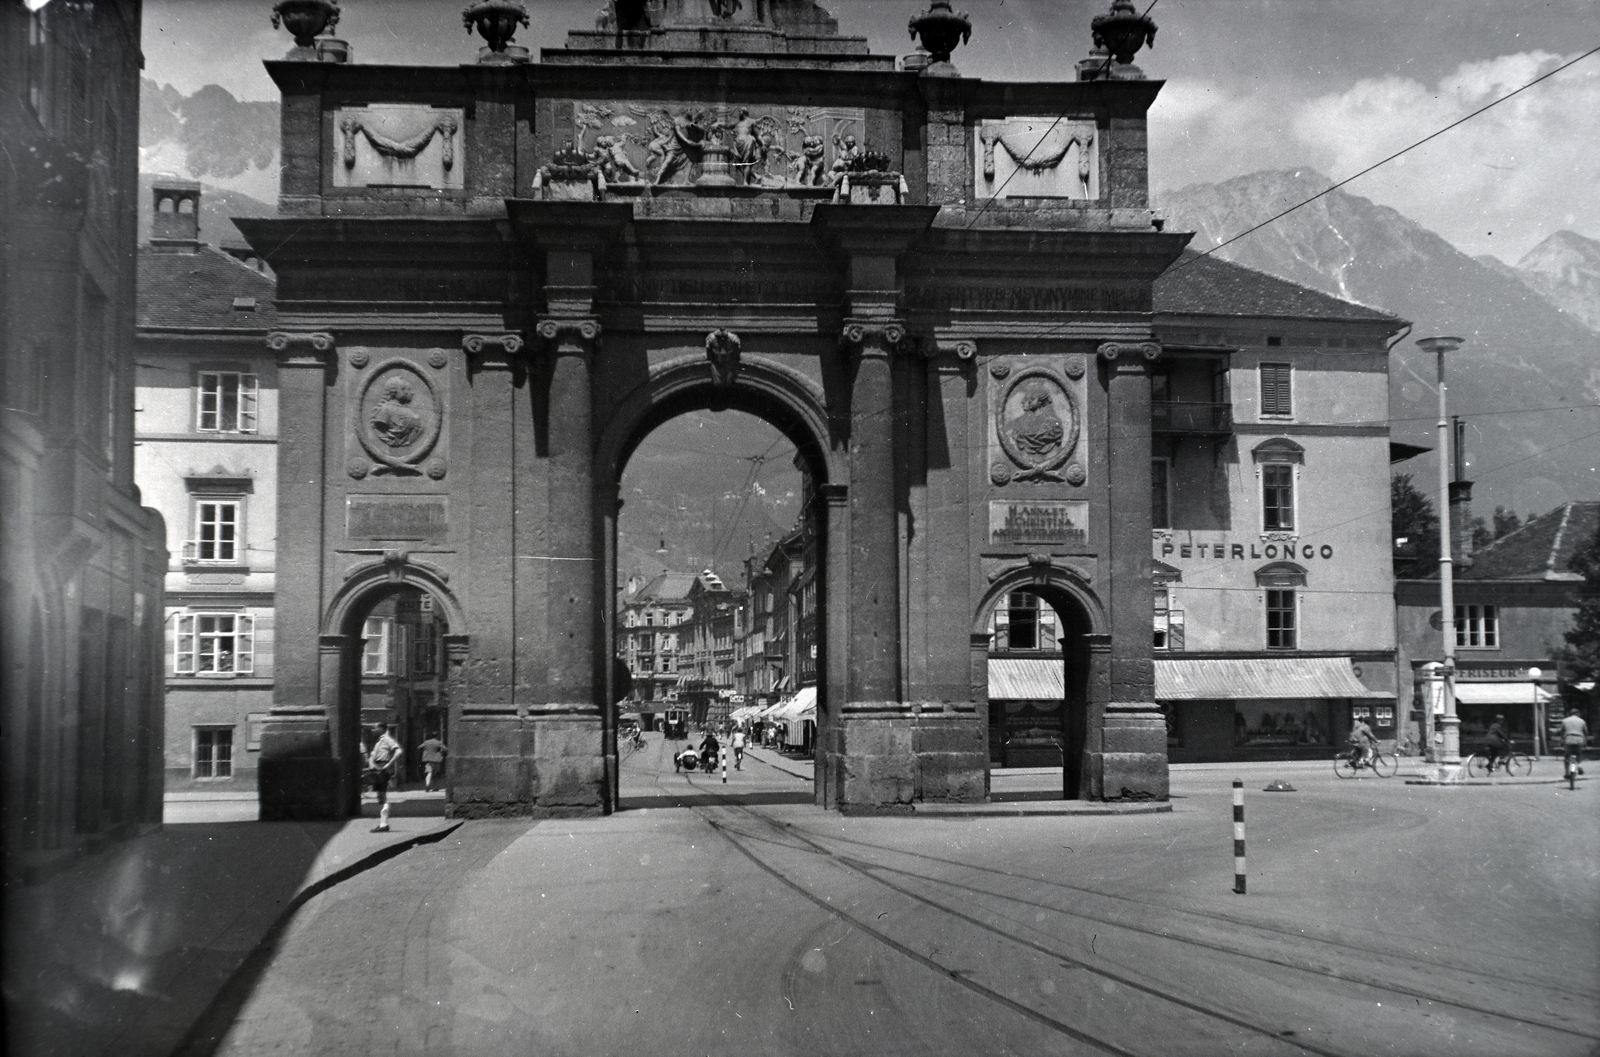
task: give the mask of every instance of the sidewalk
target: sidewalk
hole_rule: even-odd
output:
[[[4,980],[7,1049],[16,1053],[163,1057],[173,1052],[244,965],[307,898],[417,844],[441,839],[459,824],[442,818],[442,809],[429,817],[393,816],[390,831],[376,834],[374,817],[338,822],[248,822],[177,824],[88,857],[40,884],[6,891]]]

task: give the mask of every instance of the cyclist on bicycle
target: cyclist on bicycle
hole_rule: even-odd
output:
[[[1370,762],[1376,746],[1376,739],[1372,731],[1362,718],[1356,716],[1348,740],[1352,747],[1352,763],[1358,768]]]
[[[1569,705],[1566,717],[1561,721],[1564,755],[1564,764],[1566,772],[1570,773],[1571,769],[1576,768],[1578,774],[1584,773],[1580,765],[1588,734],[1586,722],[1578,713],[1577,707]]]
[[[1497,714],[1486,733],[1486,741],[1485,754],[1488,761],[1488,770],[1491,775],[1498,761],[1509,753],[1509,739],[1504,714]]]

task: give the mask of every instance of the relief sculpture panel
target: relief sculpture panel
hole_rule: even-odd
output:
[[[423,472],[422,465],[435,450],[442,429],[443,405],[433,381],[416,365],[407,360],[393,359],[375,366],[360,384],[359,398],[354,407],[357,420],[353,423],[356,437],[365,454],[377,464],[369,471],[375,474],[394,473],[407,475]],[[426,472],[436,479],[443,476],[441,459],[434,459],[426,464]]]
[[[992,361],[988,374],[991,397],[990,436],[990,475],[992,484],[1061,482],[1074,486],[1082,485],[1087,477],[1079,444],[1082,428],[1081,357],[1073,356],[1057,367],[1022,359]]]
[[[464,111],[412,104],[377,104],[337,110],[334,117],[338,161],[333,167],[334,187],[392,186],[458,189],[464,186],[461,144]]]
[[[1046,117],[1023,117],[980,121],[975,138],[975,194],[981,198],[1039,197],[1090,200],[1099,198],[1098,136],[1095,123]]]
[[[830,187],[864,154],[865,109],[680,102],[584,101],[558,104],[557,135],[598,169],[609,187],[701,185],[748,186],[769,188]]]

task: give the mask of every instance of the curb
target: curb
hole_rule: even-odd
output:
[[[1170,802],[1115,804],[1076,804],[1068,807],[1064,801],[1060,806],[1046,802],[1046,806],[1036,807],[1031,804],[1012,804],[1001,802],[986,804],[915,804],[910,812],[911,816],[972,818],[987,817],[1085,816],[1115,816],[1169,813],[1173,810]]]
[[[311,899],[337,885],[421,845],[439,842],[461,827],[463,820],[383,846],[299,889],[267,931],[230,975],[172,1052],[172,1057],[209,1057],[214,1054],[265,970],[283,935],[298,910]]]

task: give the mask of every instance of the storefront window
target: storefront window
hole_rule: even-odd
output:
[[[1234,725],[1234,743],[1239,746],[1330,745],[1328,703],[1322,700],[1249,700],[1235,702]]]

